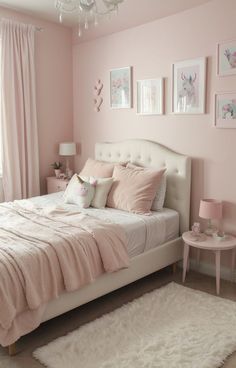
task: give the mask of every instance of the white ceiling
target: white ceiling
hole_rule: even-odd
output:
[[[186,10],[203,4],[208,2],[211,0],[124,0],[124,3],[120,4],[119,11],[117,16],[112,16],[110,20],[105,19],[101,20],[96,28],[92,27],[87,31],[83,33],[82,40],[95,38],[136,26]],[[0,0],[0,6],[8,8],[28,14],[43,19],[55,22],[58,22],[58,13],[54,6],[54,0],[6,0],[2,1]],[[65,25],[73,27],[75,26],[77,17],[74,15],[65,15],[63,23]],[[96,1],[100,2],[103,0],[98,0]]]

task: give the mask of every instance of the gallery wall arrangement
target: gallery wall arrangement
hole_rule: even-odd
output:
[[[206,96],[207,57],[200,57],[198,58],[174,62],[172,65],[172,113],[177,114],[205,114]],[[164,90],[164,77],[157,77],[150,79],[137,80],[137,95],[136,102],[138,115],[162,115],[165,113],[164,108],[165,97]],[[113,109],[129,109],[133,107],[133,80],[132,76],[133,68],[130,66],[113,69],[110,72],[110,107]],[[217,128],[236,128],[236,91],[215,92],[214,126]],[[225,41],[217,44],[217,77],[227,76],[229,77],[236,74],[236,41]],[[95,109],[100,110],[102,99],[97,97],[94,101],[95,103]],[[94,90],[98,91],[97,86]]]

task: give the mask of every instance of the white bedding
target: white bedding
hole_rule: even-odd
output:
[[[133,257],[161,244],[162,244],[179,236],[179,215],[177,211],[165,208],[163,210],[156,212],[152,212],[152,216],[138,215],[115,209],[108,208],[102,209],[89,208],[87,209],[81,209],[82,212],[87,213],[95,217],[116,223],[124,227],[128,240],[128,253],[130,257]],[[62,196],[64,192],[57,192],[49,195],[31,198],[30,201],[34,203],[34,205],[41,207],[50,206],[62,206],[73,211],[76,209],[76,205],[64,204]]]

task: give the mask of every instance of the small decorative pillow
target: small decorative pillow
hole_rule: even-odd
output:
[[[155,197],[153,201],[151,209],[154,211],[159,211],[163,209],[164,205],[166,192],[167,184],[167,177],[166,173],[164,173],[161,179],[160,186],[157,190]]]
[[[107,197],[110,190],[113,182],[113,178],[96,178],[82,177],[83,180],[87,182],[91,182],[93,179],[96,180],[96,184],[95,193],[94,197],[91,203],[91,206],[95,208],[104,208],[106,204],[107,200]]]
[[[79,175],[75,174],[74,174],[67,187],[64,194],[64,199],[65,203],[74,204],[75,204],[82,208],[88,208],[90,205],[93,199],[95,192],[96,181],[93,180],[92,182],[87,182],[81,179]]]
[[[113,177],[114,181],[110,192],[108,196],[107,205],[109,207],[115,208],[135,213],[142,214],[150,214],[151,206],[157,190],[157,188],[160,184],[161,178],[165,170],[165,169],[158,171],[145,171],[138,168],[134,168],[123,167],[118,165],[114,167]]]
[[[91,177],[89,176],[100,178],[107,178],[112,177],[113,172],[114,168],[114,163],[109,163],[101,161],[93,160],[95,159],[88,158],[82,170],[79,175],[82,176]]]
[[[155,197],[153,201],[151,209],[154,211],[162,210],[164,205],[166,190],[167,182],[167,178],[165,172],[162,176],[160,184],[157,189]],[[127,166],[129,168],[138,168],[142,170],[146,170],[157,171],[153,168],[147,168],[138,166],[131,163],[128,163]]]

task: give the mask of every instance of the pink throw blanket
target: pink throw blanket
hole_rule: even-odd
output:
[[[18,201],[11,203],[0,204],[0,345],[5,346],[13,343],[21,336],[33,330],[40,324],[45,308],[45,304],[52,299],[57,297],[64,291],[72,292],[91,282],[104,272],[114,272],[129,265],[126,236],[122,228],[118,225],[96,219],[90,216],[75,212],[67,211],[62,208],[46,209],[37,209],[27,201]]]

